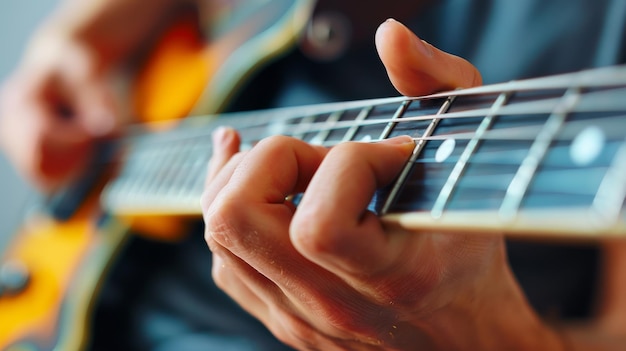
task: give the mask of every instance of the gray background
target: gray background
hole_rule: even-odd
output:
[[[54,7],[58,1],[54,0],[2,0],[0,15],[0,81],[4,81],[18,63],[29,37],[37,26]],[[7,242],[23,219],[27,204],[35,197],[32,191],[16,173],[4,155],[0,153],[0,249]]]

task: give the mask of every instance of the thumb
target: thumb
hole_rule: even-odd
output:
[[[392,83],[400,93],[409,96],[423,95],[439,91],[470,87],[480,85],[482,81],[480,74],[476,68],[465,60],[457,56],[446,53],[421,40],[405,26],[392,18],[380,25],[376,33],[376,46],[380,57],[386,69]]]

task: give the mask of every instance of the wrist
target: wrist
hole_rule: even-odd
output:
[[[546,325],[537,315],[528,303],[512,273],[506,264],[499,265],[495,264],[490,277],[486,277],[487,284],[475,284],[483,288],[461,294],[440,312],[434,313],[428,323],[433,326],[431,333],[437,336],[436,343],[443,350],[555,350],[561,351],[567,349],[565,342],[557,332]]]

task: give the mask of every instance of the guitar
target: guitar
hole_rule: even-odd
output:
[[[330,146],[347,141],[374,142],[406,133],[414,137],[416,146],[411,158],[393,185],[378,192],[370,205],[389,224],[419,230],[492,232],[512,235],[589,240],[626,236],[624,201],[626,194],[626,100],[626,67],[612,67],[544,78],[512,82],[413,98],[403,97],[186,118],[181,122],[163,121],[163,117],[196,112],[206,102],[208,111],[217,111],[256,64],[239,65],[233,81],[220,68],[240,61],[226,59],[206,70],[215,80],[199,85],[194,74],[187,74],[197,92],[192,103],[178,105],[179,97],[163,100],[155,97],[172,97],[171,92],[150,90],[154,85],[141,79],[172,65],[172,57],[195,58],[188,66],[193,73],[194,61],[200,69],[205,47],[192,40],[186,47],[156,46],[164,61],[154,61],[139,77],[137,107],[154,122],[134,125],[116,146],[124,157],[117,171],[88,191],[96,194],[80,204],[77,211],[59,211],[70,220],[60,221],[45,217],[19,233],[3,257],[4,265],[29,278],[0,297],[0,346],[10,349],[79,349],[88,339],[88,317],[102,277],[127,238],[130,225],[146,226],[145,218],[166,218],[156,224],[166,233],[175,232],[180,222],[166,219],[199,216],[199,197],[203,188],[206,164],[211,153],[210,135],[218,126],[229,125],[239,129],[245,147],[250,147],[266,136],[279,134],[292,136],[316,144]],[[284,18],[305,18],[312,5],[307,1],[292,1]],[[279,47],[273,54],[277,55],[295,39],[304,26],[304,19]],[[167,102],[162,108],[150,110],[150,99]],[[173,38],[191,29],[175,26]],[[230,82],[231,89],[219,90],[225,80]],[[254,36],[245,42],[262,41],[263,36]],[[211,95],[225,99],[217,101],[202,98]],[[40,252],[54,252],[58,255],[44,255]]]
[[[176,220],[140,217],[113,217],[100,203],[98,194],[108,177],[115,179],[113,164],[105,164],[113,155],[111,145],[102,145],[96,164],[89,166],[84,179],[50,199],[49,209],[32,215],[27,224],[16,233],[7,248],[0,248],[0,350],[77,350],[85,347],[90,339],[90,316],[100,288],[115,255],[124,245],[131,229],[146,229],[146,223],[161,230],[150,233],[151,237],[166,240],[176,240],[176,233],[182,232]],[[260,66],[284,54],[293,47],[306,27],[314,5],[314,0],[269,0],[243,3],[230,9],[221,9],[221,17],[211,25],[210,33],[199,27],[196,9],[185,8],[175,14],[136,76],[131,89],[133,114],[142,122],[167,120],[192,114],[217,112],[223,109],[229,100]]]

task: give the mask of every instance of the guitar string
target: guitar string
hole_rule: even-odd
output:
[[[325,130],[339,130],[353,126],[361,127],[366,125],[383,124],[389,123],[390,119],[383,118],[383,119],[368,120],[355,123],[350,123],[353,121],[345,121],[335,123],[335,127],[327,128],[328,122],[320,122],[310,123],[309,126],[302,127],[302,125],[297,126],[299,130],[308,130],[307,134]],[[500,111],[498,111],[498,115],[507,114],[513,115],[520,114],[526,115],[530,112],[538,114],[543,114],[548,113],[555,108],[550,108],[545,110],[535,108],[531,111],[525,107],[524,103],[514,103],[507,106],[508,111],[504,108]],[[469,110],[458,112],[451,112],[443,116],[444,119],[461,118],[482,117],[486,111],[483,109]],[[474,135],[471,133],[457,133],[441,134],[427,138],[415,138],[415,140],[432,140],[453,139],[470,138]],[[431,120],[432,116],[427,115],[425,116],[406,116],[396,121],[399,124],[407,123],[417,121],[422,121]],[[524,138],[520,138],[520,129],[516,128],[514,133],[510,131],[508,135],[495,137],[509,139],[514,138],[517,140]],[[259,125],[245,128],[241,130],[244,134],[254,129],[261,129],[265,130],[267,126],[261,125],[264,122],[260,120]],[[550,106],[554,105],[554,98],[547,102]],[[491,138],[491,132],[484,139]],[[579,112],[578,109],[574,109],[572,113]],[[196,135],[188,138],[197,138],[200,136]],[[593,122],[598,125],[598,119]],[[326,144],[332,147],[332,142]],[[259,133],[264,136],[267,133]],[[613,127],[608,130],[615,130]],[[381,140],[372,140],[374,142]],[[161,138],[159,141],[164,142]],[[342,126],[342,122],[346,126]]]
[[[151,185],[143,184],[140,189],[144,189],[144,195],[147,191],[159,195],[165,192],[179,192],[175,197],[182,195],[189,197],[193,194],[201,194],[203,181],[205,174],[206,165],[210,151],[203,155],[199,155],[201,160],[204,155],[204,161],[199,166],[193,167],[184,167],[179,164],[164,162],[164,158],[159,159],[162,160],[151,173],[155,184]],[[464,176],[464,183],[457,186],[456,191],[463,191],[475,188],[486,189],[493,191],[503,191],[501,187],[493,186],[497,183],[492,183],[483,177],[477,180],[473,177],[469,176]],[[552,189],[548,191],[544,189],[535,189],[534,193],[538,195],[544,193],[553,196],[566,196],[570,195],[577,196],[581,195],[579,191],[556,191]],[[577,176],[571,172],[579,172],[578,177],[587,177],[597,171],[597,167],[589,169],[583,168],[580,174],[581,170],[576,168],[567,168],[571,176]],[[417,162],[438,166],[450,166],[454,164],[454,158],[450,158],[441,165],[436,165],[441,162],[425,159],[421,159]],[[526,147],[503,151],[510,155],[514,152],[520,152],[524,155],[527,149]],[[547,169],[561,166],[550,162],[544,162],[543,167]],[[542,175],[552,177],[559,173],[554,173],[555,171],[543,170]],[[494,161],[488,163],[491,168],[491,174],[497,174],[498,169],[494,168]],[[500,176],[512,175],[517,168],[513,167],[504,174],[500,173]],[[487,163],[481,162],[477,162],[474,157],[468,164],[480,164],[484,166]],[[601,172],[606,172],[609,166],[602,165]],[[593,196],[593,190],[584,195]],[[528,138],[524,141],[532,141],[534,138]],[[151,169],[144,169],[144,172],[149,172]],[[166,190],[158,191],[159,187]],[[612,141],[606,142],[620,142],[620,140]],[[517,167],[517,162],[512,165]],[[619,130],[617,127],[611,130]],[[434,141],[437,137],[431,137]],[[465,184],[472,184],[470,187]],[[166,183],[169,179],[170,183]]]
[[[298,130],[309,129],[308,132],[312,133],[324,130],[328,130],[332,131],[350,127],[356,125],[350,121],[342,121],[329,128],[327,123],[323,121],[321,122],[309,123],[308,128],[303,127],[302,125],[298,126]],[[444,116],[444,118],[460,118],[483,117],[486,109],[465,110],[455,115],[452,111],[450,116]],[[532,111],[527,110],[520,112],[513,111],[508,114],[512,115],[519,115],[546,114],[551,113],[555,109],[551,106],[546,110],[541,110],[536,108]],[[395,120],[396,123],[403,123],[414,122],[424,120],[431,120],[433,116],[425,115],[420,116],[406,117],[399,120]],[[456,133],[443,134],[423,139],[438,140],[448,139],[451,137],[458,140],[464,134]],[[363,121],[356,126],[360,127],[368,125],[385,124],[389,122],[389,119],[375,119]],[[257,117],[257,121],[259,121],[259,125],[255,126],[248,126],[242,130],[242,134],[252,129],[262,129],[266,132],[267,126],[262,124],[267,122]],[[619,122],[615,122],[615,120],[624,116],[620,115],[604,118],[614,123],[615,127],[621,126]],[[568,113],[587,112],[597,112],[595,108],[586,110],[583,108],[581,109],[575,109]],[[614,107],[601,112],[618,112],[624,110],[623,106]],[[512,106],[522,111],[524,103],[514,103],[506,106]],[[531,140],[534,138],[520,138],[518,134],[516,140],[526,139],[524,140]],[[506,111],[498,111],[498,115],[507,115]],[[291,120],[297,120],[303,116],[292,116]],[[553,102],[544,98],[544,104],[550,104]],[[471,137],[474,133],[465,133],[465,137]],[[191,139],[204,136],[196,134]],[[576,122],[589,124],[587,121],[578,121]],[[290,120],[290,118],[282,120],[283,123]],[[594,124],[598,124],[599,120],[593,120]],[[620,128],[608,128],[608,130],[614,130]],[[520,129],[515,129],[516,133],[519,133]],[[509,130],[509,138],[513,135]],[[500,136],[494,139],[500,139],[504,136]],[[260,133],[260,135],[267,135],[267,133]],[[375,142],[380,140],[373,140],[370,142]],[[346,123],[346,127],[341,125]],[[274,121],[268,125],[271,126]],[[447,160],[452,162],[452,159]],[[613,98],[612,101],[617,100]]]
[[[294,125],[283,124],[281,125],[274,121],[269,123],[261,118],[254,124],[242,126],[237,126],[242,124],[240,120],[224,118],[205,125],[204,128],[188,127],[183,123],[179,129],[172,130],[167,133],[160,133],[157,140],[152,133],[142,128],[136,128],[135,132],[127,136],[122,142],[131,142],[147,137],[153,137],[151,142],[164,143],[204,137],[208,137],[218,126],[231,125],[242,133],[257,133],[250,139],[261,139],[266,136],[278,134],[287,135],[293,135],[304,130],[306,135],[323,131],[339,131],[353,127],[369,127],[379,125],[385,125],[392,121],[401,124],[426,121],[432,120],[436,115],[419,115],[417,116],[406,116],[400,119],[382,118],[368,119],[356,122],[351,120],[331,123],[325,121],[306,123]],[[558,102],[557,98],[549,101],[542,101],[543,108],[529,108],[528,102],[512,103],[501,108],[498,112],[498,116],[515,116],[523,115],[528,118],[545,116],[553,111]],[[587,106],[584,95],[581,103],[569,113],[585,113],[589,112],[608,113],[626,110],[626,105],[623,100],[616,98],[626,95],[626,89],[622,89],[624,95],[617,95],[611,101],[619,100],[620,105],[612,106],[599,111],[597,107]],[[490,111],[486,108],[477,109],[454,112],[449,112],[440,117],[450,120],[454,119],[481,118]],[[299,115],[286,120],[298,120],[304,117]],[[276,129],[277,133],[268,133],[267,128]],[[438,135],[447,138],[451,135]],[[279,122],[285,124],[285,119]],[[532,103],[537,106],[536,102]]]
[[[324,121],[307,124],[297,124],[289,122],[297,121],[308,115],[329,115],[333,112],[340,111],[345,112],[370,107],[377,107],[394,104],[400,105],[404,100],[415,101],[430,101],[423,98],[398,97],[396,98],[380,99],[374,100],[374,104],[363,105],[366,101],[361,101],[357,108],[351,109],[345,107],[335,107],[331,111],[304,113],[297,112],[314,109],[315,106],[309,106],[283,109],[222,114],[223,118],[214,121],[215,125],[230,124],[238,128],[273,127],[279,126],[293,133],[293,128],[313,132],[332,129],[349,128],[353,126],[365,126],[391,122],[391,118],[369,119],[361,121],[357,124],[352,121],[340,121],[333,124]],[[622,98],[626,93],[626,88],[622,86],[607,90],[584,92],[575,112],[598,112],[598,105],[602,106],[608,112],[614,110],[623,111],[626,107]],[[534,101],[513,102],[501,107],[498,111],[498,116],[524,114],[532,115],[551,113],[561,100],[561,96],[541,99],[536,97]],[[488,106],[487,108],[445,113],[445,118],[449,119],[458,118],[481,117],[490,112]],[[435,115],[426,114],[417,116],[406,116],[398,121],[404,123],[434,119]],[[139,137],[144,132],[150,133],[150,122],[143,125],[136,125]],[[326,106],[342,106],[343,103],[331,103]],[[194,136],[198,136],[198,130],[188,131]],[[494,97],[505,91],[501,91],[490,95]],[[195,116],[191,119],[198,120],[204,116]],[[213,129],[203,131],[209,134]],[[239,117],[227,118],[232,115]],[[544,89],[537,89],[541,93]],[[349,101],[343,104],[350,105]],[[185,122],[180,126],[185,127]]]
[[[605,137],[609,139],[621,137],[624,124],[622,120],[626,114],[618,114],[610,116],[602,117],[585,120],[581,120],[569,121],[567,129],[560,133],[556,141],[560,141],[571,142],[583,128],[592,124],[597,127],[602,127]],[[539,126],[540,125],[532,125],[530,126],[522,126],[494,129],[487,132],[480,138],[483,140],[533,141]],[[413,137],[413,141],[441,141],[451,139],[456,141],[463,140],[469,140],[473,137],[475,133],[471,131],[464,132],[463,131],[438,134],[427,137]],[[187,138],[163,141],[162,139],[148,141],[147,144],[151,146],[164,146],[180,145],[185,141],[192,141],[194,138],[197,146],[200,137]],[[250,144],[258,138],[252,137],[246,138],[250,128],[246,128],[241,130],[243,144]],[[330,140],[321,144],[322,146],[333,147],[343,142],[340,140]],[[372,139],[364,142],[373,143],[382,141],[384,139]],[[202,140],[209,148],[211,140],[207,138]],[[109,164],[122,161],[118,160],[112,161],[106,160],[103,164]],[[149,152],[155,150],[142,145],[143,149]],[[401,120],[397,120],[399,124],[404,122]]]
[[[542,171],[542,175],[557,179],[555,175],[563,175],[563,172],[569,172],[571,177],[577,174],[571,174],[577,172],[579,177],[591,175],[604,172],[609,166],[608,164],[595,165],[589,168],[566,167],[559,163],[547,162],[543,166],[547,169]],[[464,178],[465,182],[473,185],[466,188],[477,188],[497,190],[504,190],[504,187],[501,188],[494,185],[491,180],[485,179],[484,171],[479,178],[468,177]],[[516,166],[518,162],[511,163],[509,157],[509,162],[495,162],[491,161],[487,162],[472,162],[472,164],[487,165],[493,166],[490,173],[488,174],[503,176],[514,174],[515,167],[505,171],[508,173],[496,172],[501,170],[493,167],[494,165],[509,166]],[[178,168],[172,167],[160,167],[158,173],[162,175],[167,171],[177,172],[186,171],[193,171],[198,174],[190,178],[197,180],[204,177],[203,171],[205,167],[198,167],[182,167]],[[435,162],[431,159],[421,159],[417,162],[437,167],[450,167],[455,164],[455,159],[452,157],[443,162]],[[563,195],[581,195],[581,189],[567,192],[551,190],[540,190],[550,194],[559,193]],[[510,153],[516,151],[520,152],[525,156],[524,149],[497,151],[495,152]],[[175,177],[173,188],[180,184]],[[464,190],[466,186],[462,185],[456,190]],[[189,182],[189,173],[183,174]],[[584,195],[593,195],[592,191]],[[201,186],[196,192],[201,193]],[[429,179],[424,179],[424,185]]]
[[[480,96],[491,95],[496,96],[502,93],[532,92],[558,90],[564,91],[569,88],[576,86],[586,89],[591,88],[608,88],[613,89],[615,95],[611,100],[603,99],[603,106],[612,102],[621,103],[623,99],[619,99],[626,90],[624,86],[626,79],[626,66],[610,67],[555,76],[502,83],[435,94],[423,97],[397,97],[348,102],[331,103],[319,105],[288,108],[281,108],[263,111],[230,113],[222,116],[244,116],[248,118],[234,118],[229,121],[239,120],[244,124],[251,126],[257,124],[268,125],[280,120],[284,122],[293,119],[297,119],[307,115],[329,113],[341,110],[345,111],[360,108],[390,104],[402,104],[405,100],[418,101],[428,101],[438,98],[446,98],[452,96]],[[595,100],[602,96],[606,95],[606,91],[599,91],[585,92],[583,96],[591,96]],[[186,119],[202,119],[206,120],[205,116],[195,116]],[[549,113],[552,111],[540,111],[540,113]],[[279,117],[287,114],[287,119]],[[619,104],[619,108],[623,109],[623,104]],[[595,110],[598,104],[593,104]],[[536,101],[531,103],[536,106]],[[426,118],[434,116],[423,116]],[[303,111],[299,113],[293,111]]]
[[[245,122],[251,126],[255,123],[265,125],[275,122],[276,114],[281,115],[287,114],[292,116],[282,119],[282,122],[302,118],[302,115],[319,113],[320,109],[341,110],[347,110],[353,108],[368,108],[374,106],[394,103],[399,104],[407,100],[416,101],[422,101],[453,96],[465,96],[496,95],[506,92],[530,92],[554,89],[566,89],[575,85],[587,88],[604,88],[623,89],[626,73],[626,66],[609,67],[565,74],[556,76],[516,81],[435,94],[419,98],[401,97],[374,99],[370,100],[323,104],[321,108],[314,106],[308,106],[293,108],[284,108],[251,113],[230,113],[222,116],[235,116],[247,114],[247,118],[232,118],[226,123],[222,120],[214,120],[211,125],[215,128],[206,128],[208,123],[202,122],[204,133],[209,134],[219,125]],[[111,139],[102,143],[128,143],[149,133],[152,128],[146,126],[155,124],[151,123],[142,125],[136,124],[129,127],[130,132],[125,136]],[[361,122],[360,127],[369,124],[388,123],[391,119],[376,119]],[[421,116],[416,118],[406,117],[399,123],[405,123],[415,120],[432,118],[434,116]],[[208,119],[202,116],[196,116],[185,119],[191,120]],[[618,98],[609,99],[608,102],[623,101]],[[468,110],[465,117],[471,117],[472,110]],[[289,111],[311,111],[300,114]],[[529,113],[525,111],[520,112],[512,111],[511,114]],[[473,117],[480,117],[486,111],[481,112]],[[536,111],[536,113],[549,113],[552,111]],[[453,118],[452,114],[444,118]],[[202,136],[197,134],[189,138]],[[586,92],[584,96],[590,96]],[[603,99],[605,105],[607,99]],[[171,121],[164,123],[176,123]],[[355,125],[349,123],[350,127]],[[265,132],[260,135],[267,135]]]

